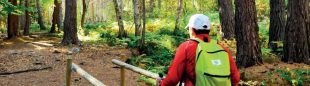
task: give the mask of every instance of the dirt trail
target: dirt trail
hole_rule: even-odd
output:
[[[0,41],[0,86],[65,86],[65,71],[66,63],[65,59],[69,56],[65,53],[73,47],[67,47],[57,46],[49,47],[36,44],[31,42],[39,42],[53,44],[58,44],[61,40],[57,38],[49,37],[22,37],[14,40],[10,40]],[[104,45],[85,44],[81,47],[81,51],[77,54],[72,56],[74,62],[98,79],[108,86],[119,86],[120,78],[120,69],[115,66],[111,61],[113,59],[120,59],[120,56],[123,55],[127,57],[131,56],[131,52],[127,49],[120,47],[111,47]],[[139,75],[127,70],[126,73],[126,86],[135,86],[142,85],[137,82]],[[78,73],[73,73],[71,81],[73,86],[91,86],[91,84],[77,74]],[[1,75],[1,73],[9,72],[13,72],[26,70],[37,69],[42,69],[38,71],[24,72],[7,75]],[[47,68],[43,70],[42,68]]]

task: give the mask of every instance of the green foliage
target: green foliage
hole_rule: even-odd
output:
[[[101,33],[100,37],[103,38],[106,43],[110,46],[114,46],[120,44],[120,40],[121,39],[117,38],[117,34],[112,32],[112,30],[106,30],[102,32]]]
[[[263,48],[261,49],[262,53],[262,56],[263,62],[270,63],[280,62],[280,59],[278,55],[273,53],[272,54],[272,50],[268,48]]]
[[[8,14],[22,15],[23,14],[25,10],[27,10],[29,9],[23,6],[17,6],[13,5],[9,2],[7,1],[9,0],[1,0],[0,3],[0,4],[2,7],[2,9],[0,11],[0,15],[4,16]]]
[[[282,67],[278,69],[276,69],[273,71],[267,73],[268,77],[267,81],[273,83],[277,81],[279,79],[283,79],[290,83],[291,85],[296,86],[303,86],[304,83],[309,83],[310,81],[309,74],[310,76],[310,69],[295,69],[291,70],[291,69],[286,67]],[[276,76],[281,76],[279,77],[274,77]]]

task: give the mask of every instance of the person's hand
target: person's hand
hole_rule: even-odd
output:
[[[160,86],[162,79],[163,78],[157,77],[156,80],[156,86]]]

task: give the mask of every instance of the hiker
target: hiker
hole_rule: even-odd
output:
[[[196,14],[192,15],[186,28],[189,32],[190,36],[190,40],[183,42],[178,48],[173,61],[165,78],[162,79],[160,78],[157,79],[157,85],[162,86],[176,86],[179,82],[183,82],[185,86],[237,86],[240,79],[239,73],[233,58],[230,52],[222,45],[217,42],[217,40],[211,40],[208,35],[209,34],[211,25],[208,17],[202,14]]]

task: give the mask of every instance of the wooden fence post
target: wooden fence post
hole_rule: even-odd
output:
[[[121,86],[125,86],[125,68],[123,67],[121,67]]]
[[[70,56],[68,59],[67,57],[67,61],[66,74],[66,86],[71,86],[71,77],[72,69],[71,71],[72,63],[72,59]]]

